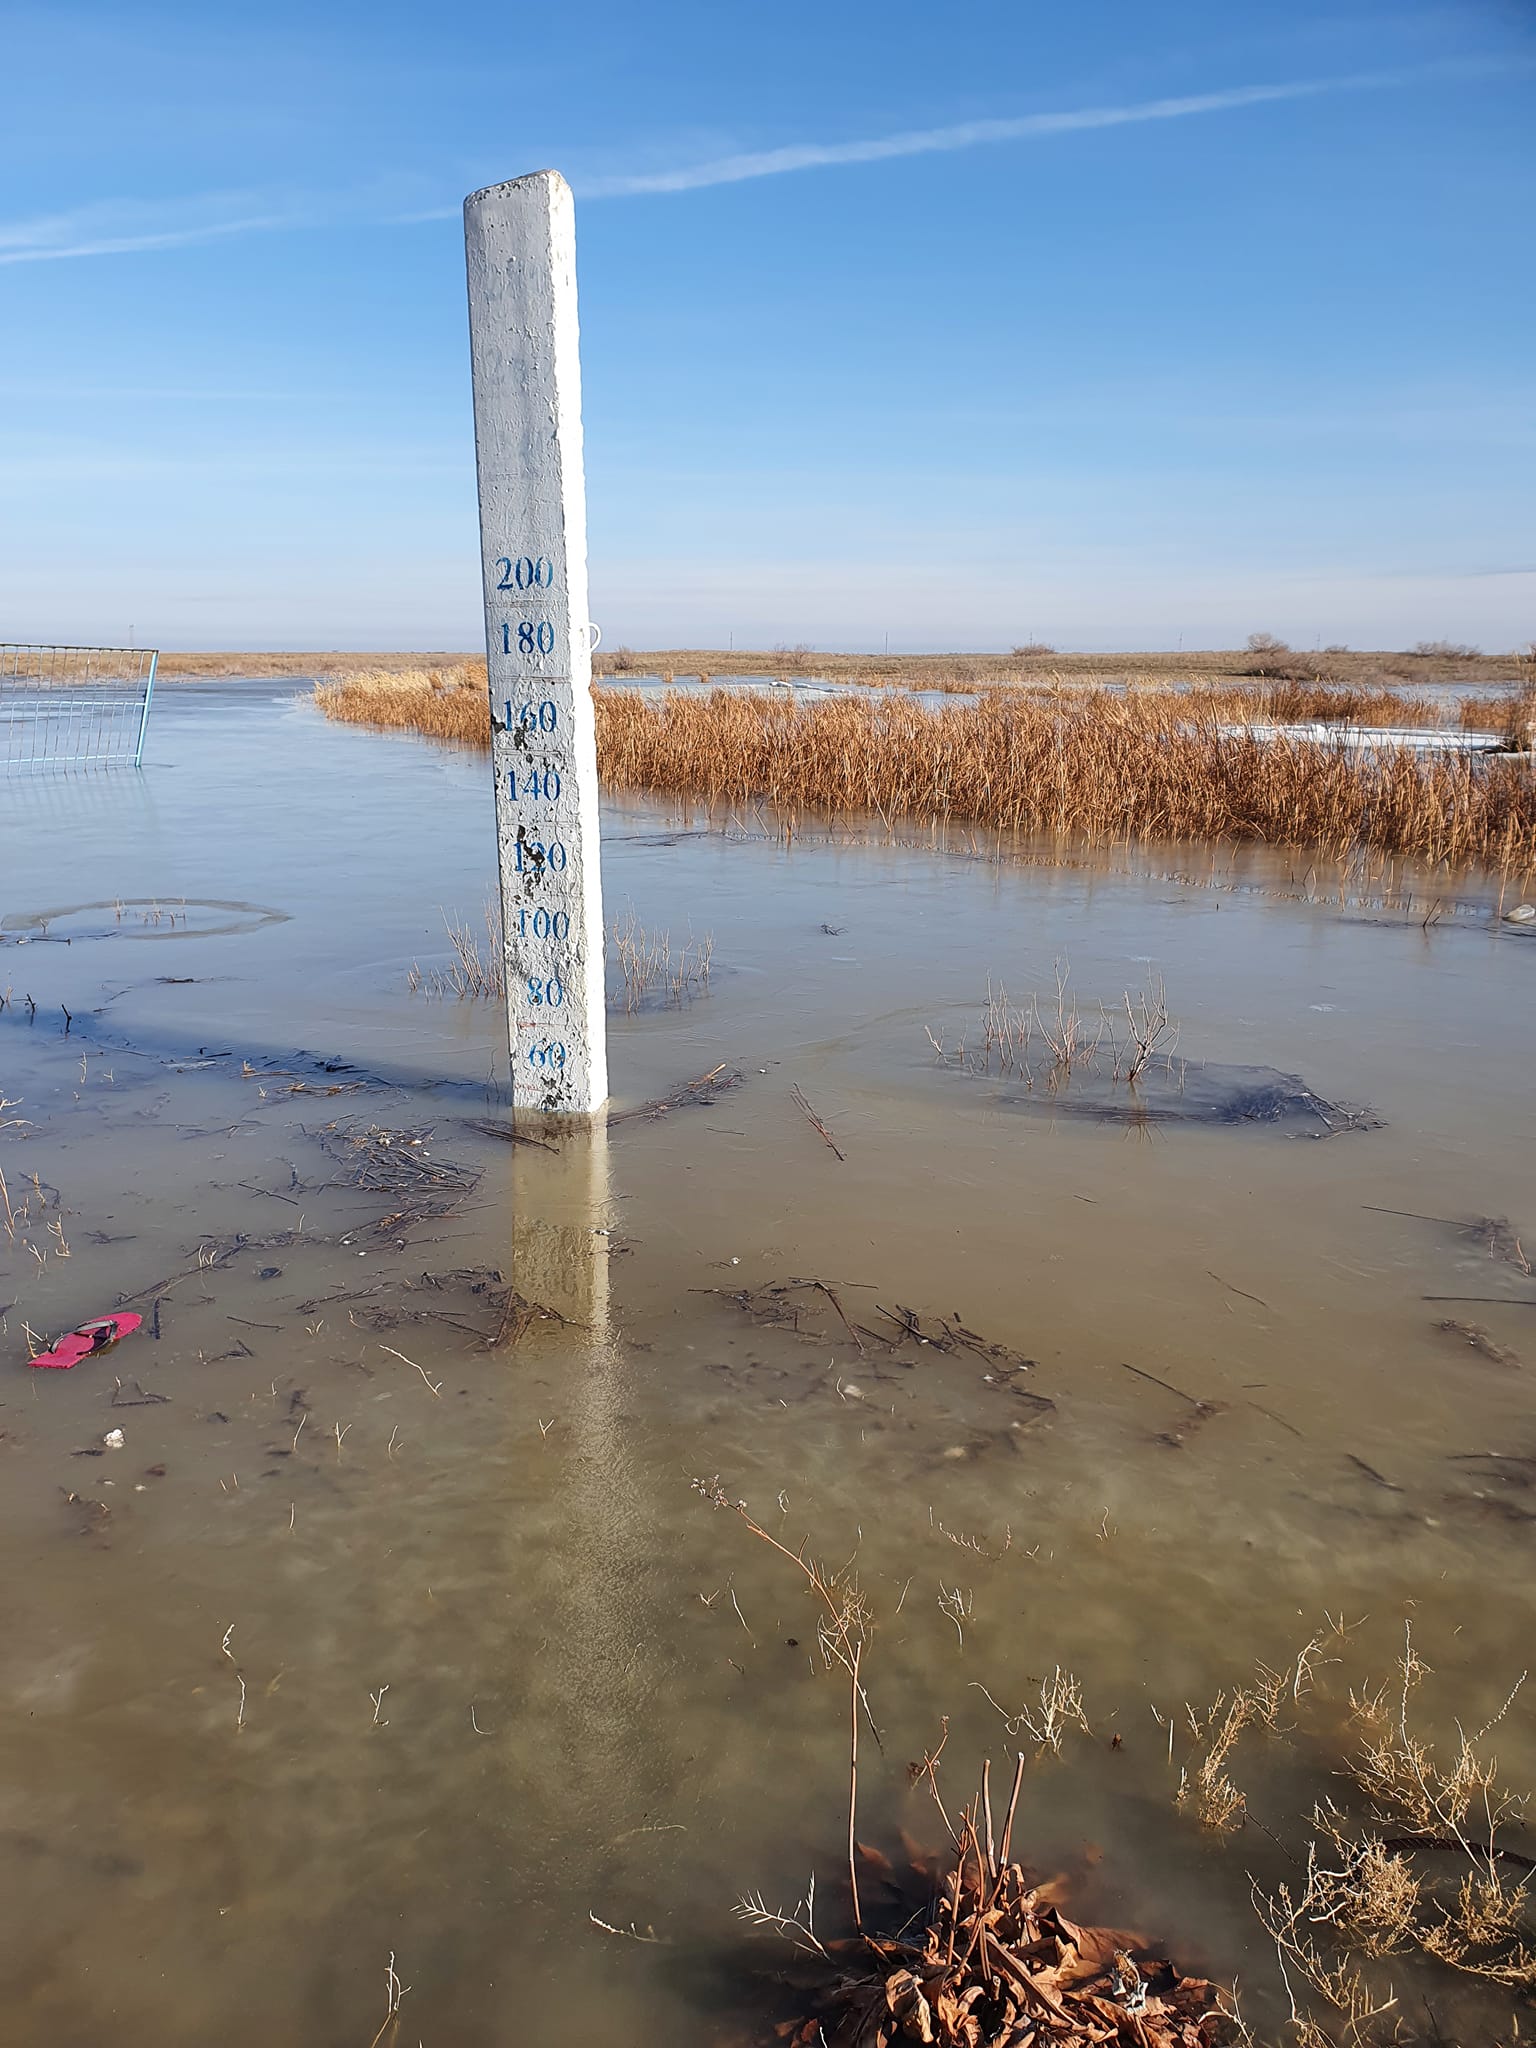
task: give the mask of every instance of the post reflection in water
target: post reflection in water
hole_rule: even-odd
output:
[[[576,1841],[611,1822],[611,1788],[632,1762],[649,1688],[641,1672],[641,1616],[636,1581],[647,1554],[646,1508],[626,1429],[627,1377],[624,1355],[610,1320],[610,1221],[613,1211],[606,1125],[599,1119],[589,1128],[562,1128],[556,1153],[521,1144],[514,1149],[511,1282],[522,1299],[556,1311],[575,1326],[566,1354],[568,1379],[549,1393],[530,1456],[547,1444],[566,1474],[566,1489],[541,1566],[537,1608],[542,1642],[530,1646],[529,1699],[568,1806],[564,1816]],[[528,1571],[526,1531],[507,1530],[508,1570],[521,1575]],[[529,1445],[526,1416],[513,1423],[520,1444]]]

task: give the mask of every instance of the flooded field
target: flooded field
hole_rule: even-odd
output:
[[[941,1831],[909,1769],[950,1727],[943,1785],[967,1797],[982,1757],[1029,1753],[1015,1844],[1038,1870],[1070,1874],[1074,1912],[1140,1930],[1190,1968],[1243,1981],[1249,2020],[1273,2034],[1286,2008],[1248,1883],[1293,1877],[1348,1685],[1389,1675],[1408,1618],[1426,1661],[1425,1728],[1488,1721],[1525,1667],[1536,1609],[1536,1279],[1535,934],[1477,881],[1393,866],[1346,874],[1261,848],[1081,854],[1020,840],[622,802],[604,808],[606,911],[715,948],[707,995],[610,1015],[611,1125],[552,1147],[510,1141],[500,1012],[411,993],[409,971],[444,959],[443,913],[476,920],[493,879],[491,800],[482,756],[324,721],[291,684],[171,684],[157,699],[145,772],[13,779],[0,808],[1,1512],[9,1571],[0,1710],[0,2010],[15,2048],[221,2040],[229,2048],[760,2041],[796,2006],[775,1980],[784,1954],[731,1916],[744,1892],[789,1907],[816,1871],[822,1932],[845,1923],[849,1693],[816,1655],[817,1610],[794,1567],[691,1483],[715,1481],[785,1545],[856,1565],[871,1618],[858,1834],[892,1855]],[[1234,1766],[1253,1824],[1218,1834],[1174,1799],[1201,1747],[1184,1715],[1318,1637],[1318,1732],[1247,1738]],[[29,1369],[28,1346],[120,1306],[144,1313],[142,1330],[68,1373]],[[1090,1729],[1039,1749],[1014,1719],[1059,1666],[1078,1678]],[[1532,1704],[1522,1693],[1497,1731],[1506,1775],[1536,1782]],[[1170,1020],[1132,1089],[1122,1044],[1159,986]],[[987,1034],[988,991],[1034,1021],[1022,1052]],[[1052,1031],[1108,1031],[1118,1039],[1061,1071]],[[1424,1982],[1452,2039],[1468,1993],[1448,1973]]]

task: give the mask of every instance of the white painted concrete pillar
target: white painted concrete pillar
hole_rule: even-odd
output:
[[[561,175],[547,170],[473,193],[464,206],[487,650],[514,1108],[543,1115],[592,1115],[607,1098],[598,800],[590,657],[573,198]]]

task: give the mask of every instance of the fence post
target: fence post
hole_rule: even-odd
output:
[[[157,672],[158,652],[154,650],[151,654],[133,760],[135,768],[141,767],[151,701]]]

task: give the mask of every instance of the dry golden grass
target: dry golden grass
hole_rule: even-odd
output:
[[[1225,719],[1291,723],[1323,720],[1377,727],[1432,728],[1444,723],[1438,701],[1432,697],[1410,695],[1393,688],[1283,680],[1196,685],[1187,695],[1196,707]]]
[[[395,672],[462,665],[475,659],[470,654],[429,652],[397,653],[327,651],[185,652],[169,651],[159,654],[158,676],[163,679],[200,677],[223,678],[312,677],[354,672]]]
[[[329,718],[383,728],[415,731],[437,739],[488,747],[491,739],[485,663],[467,662],[446,667],[398,672],[376,669],[331,678],[316,689],[316,702]]]
[[[1197,840],[1260,839],[1342,852],[1362,847],[1522,872],[1536,864],[1536,782],[1529,760],[1476,760],[1387,748],[1366,759],[1329,743],[1260,740],[1223,731],[1217,717],[1172,692],[1130,697],[1083,691],[1046,704],[1030,697],[990,696],[975,705],[927,709],[893,697],[796,703],[763,694],[671,695],[659,701],[607,690],[598,698],[600,772],[611,787],[657,790],[734,802],[762,800],[790,809],[857,811],[1067,835],[1101,843],[1144,837]]]
[[[1536,866],[1536,780],[1529,758],[1478,760],[1384,748],[1367,758],[1327,742],[1258,739],[1222,729],[1235,713],[1230,693],[1064,691],[988,693],[979,703],[927,708],[902,695],[826,698],[805,702],[768,692],[670,692],[659,698],[607,687],[596,694],[599,768],[606,786],[811,811],[856,812],[1072,836],[1097,844],[1145,838],[1272,841],[1341,854],[1362,847],[1521,874]],[[345,677],[316,693],[331,717],[486,745],[490,733],[483,667],[425,673]]]
[[[1536,748],[1536,676],[1525,681],[1516,690],[1465,698],[1459,708],[1460,723],[1465,730],[1490,730],[1500,733],[1508,747]]]

